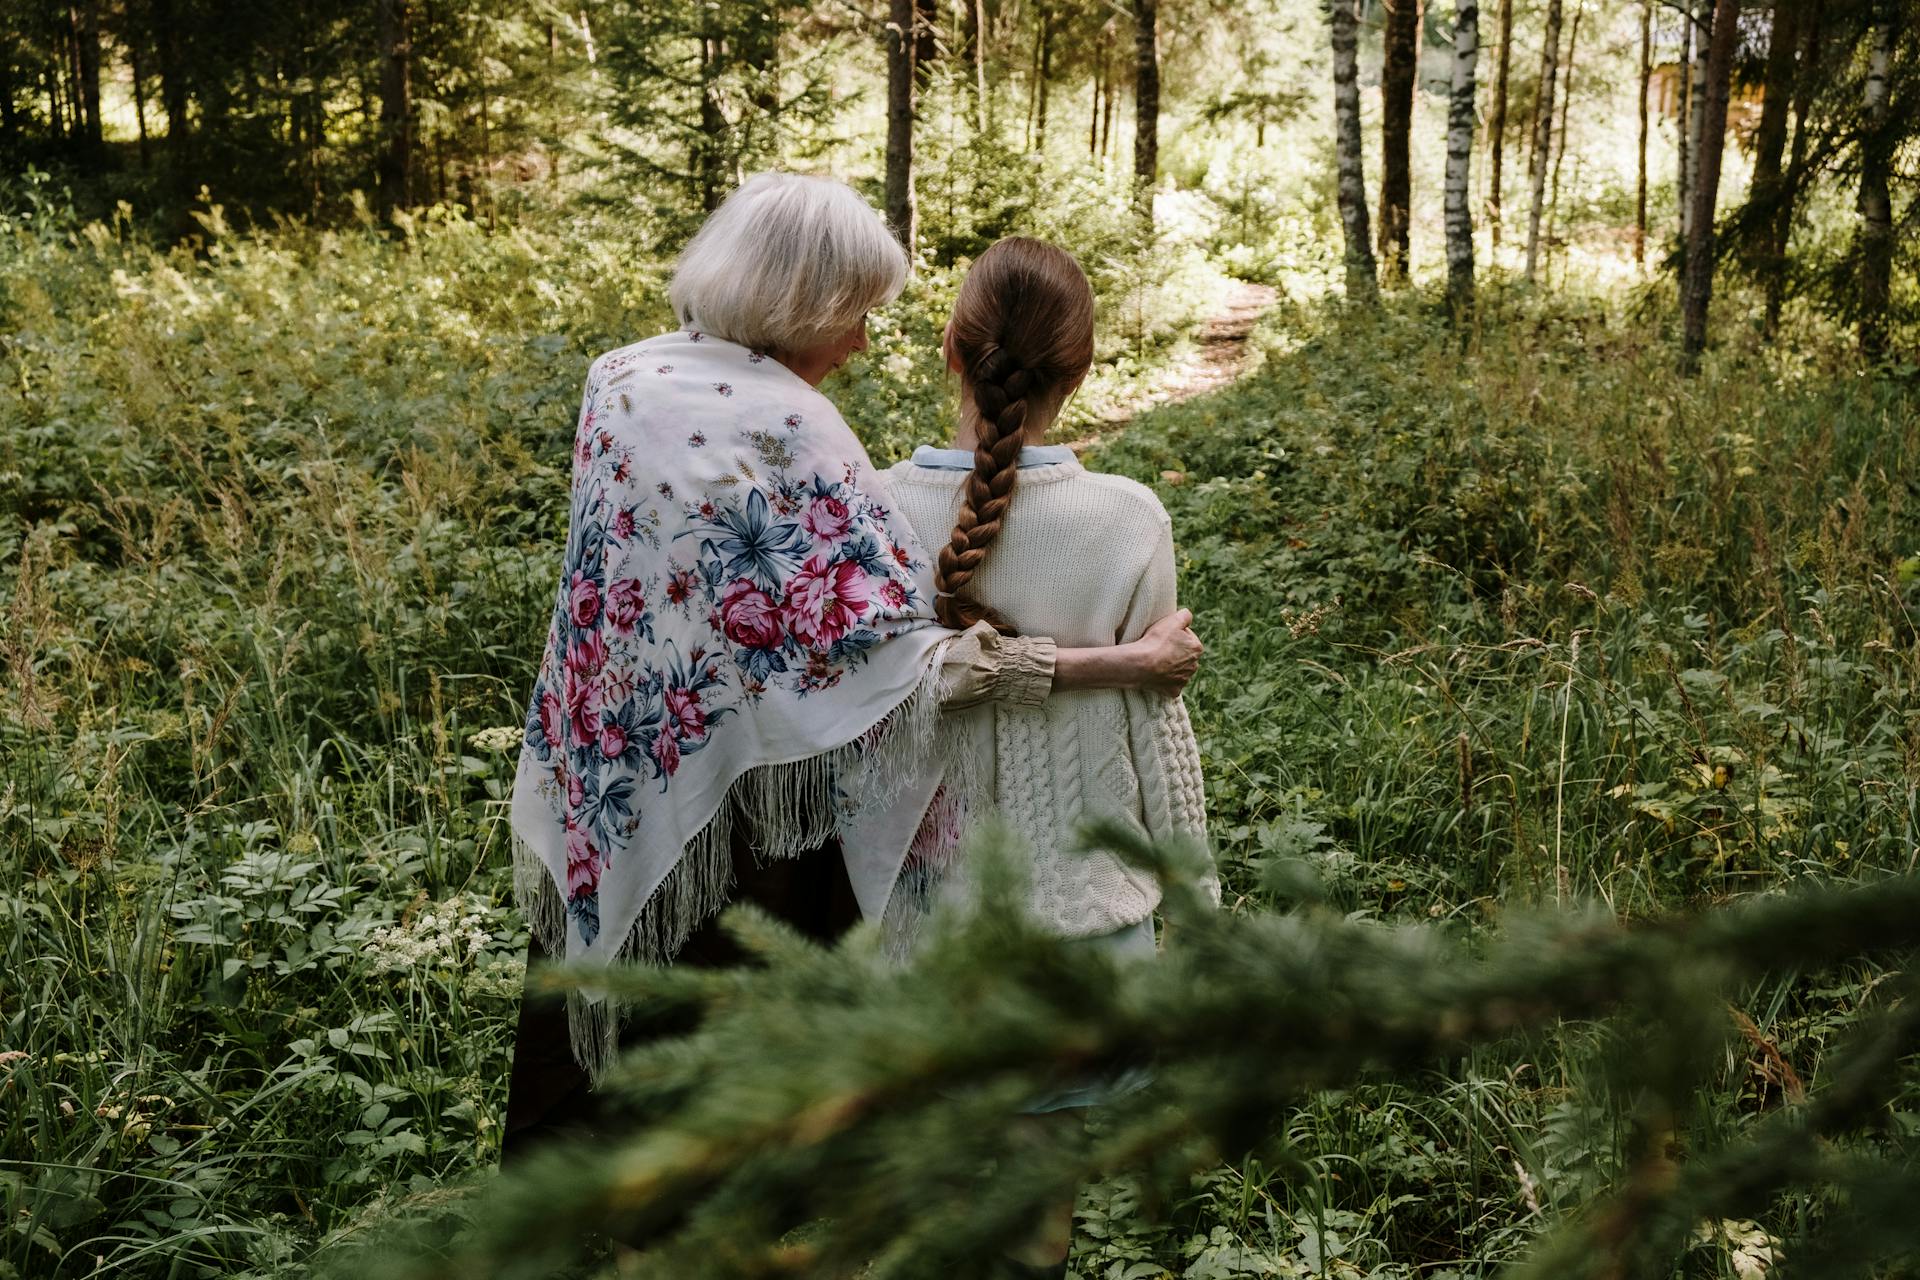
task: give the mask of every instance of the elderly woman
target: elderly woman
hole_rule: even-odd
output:
[[[669,295],[684,329],[605,353],[590,364],[574,442],[571,518],[552,620],[528,712],[512,800],[516,894],[532,926],[529,961],[729,963],[740,958],[711,919],[728,899],[749,898],[813,936],[830,939],[860,918],[898,916],[909,852],[926,846],[943,765],[940,712],[994,700],[1037,706],[1054,688],[1180,688],[1195,670],[1200,646],[1178,611],[1130,645],[1060,650],[1047,637],[1002,637],[986,622],[959,632],[936,623],[930,558],[893,506],[861,446],[817,384],[866,344],[866,314],[900,292],[908,261],[876,212],[842,183],[785,173],[754,176],[712,215],[680,257]],[[540,999],[522,1002],[502,1154],[510,1160],[557,1132],[594,1133],[604,1099],[590,1087],[623,1045],[670,1028],[627,1024],[606,999],[574,991],[564,1011]]]

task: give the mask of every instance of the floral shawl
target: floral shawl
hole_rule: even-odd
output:
[[[794,856],[836,834],[851,836],[847,865],[865,910],[879,916],[941,771],[931,760],[940,648],[954,634],[933,622],[930,565],[907,522],[894,514],[860,444],[828,400],[772,357],[697,331],[677,331],[602,355],[590,367],[574,444],[571,512],[561,581],[526,721],[511,806],[517,899],[549,952],[576,963],[671,959],[694,928],[727,901],[733,821],[750,822],[759,857]],[[616,1053],[618,1016],[598,992],[569,993],[570,1032],[576,1057],[597,1077]]]

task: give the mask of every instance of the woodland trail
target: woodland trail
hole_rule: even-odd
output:
[[[1275,301],[1277,292],[1269,285],[1237,281],[1220,309],[1202,325],[1194,351],[1151,389],[1090,425],[1085,434],[1067,444],[1077,453],[1120,432],[1139,414],[1149,409],[1217,391],[1240,376],[1247,361],[1246,343],[1254,326]]]

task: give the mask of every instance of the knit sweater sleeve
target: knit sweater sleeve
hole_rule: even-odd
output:
[[[1183,698],[1130,689],[1126,695],[1130,748],[1141,784],[1142,816],[1150,838],[1183,840],[1207,848],[1205,800],[1198,743]],[[1163,515],[1155,547],[1140,578],[1117,639],[1124,643],[1137,638],[1154,622],[1175,609],[1176,584],[1171,526]],[[1216,904],[1220,901],[1220,885],[1210,863],[1201,885]]]

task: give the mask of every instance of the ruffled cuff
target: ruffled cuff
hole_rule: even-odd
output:
[[[1016,706],[1037,707],[1043,705],[1050,693],[1056,667],[1057,649],[1055,641],[1048,637],[1001,637],[996,634],[1000,655],[1000,665],[994,695],[997,700]]]
[[[949,644],[942,659],[942,708],[951,712],[989,701],[1033,707],[1042,705],[1051,691],[1058,648],[1050,637],[1005,637],[984,621],[958,634]]]

